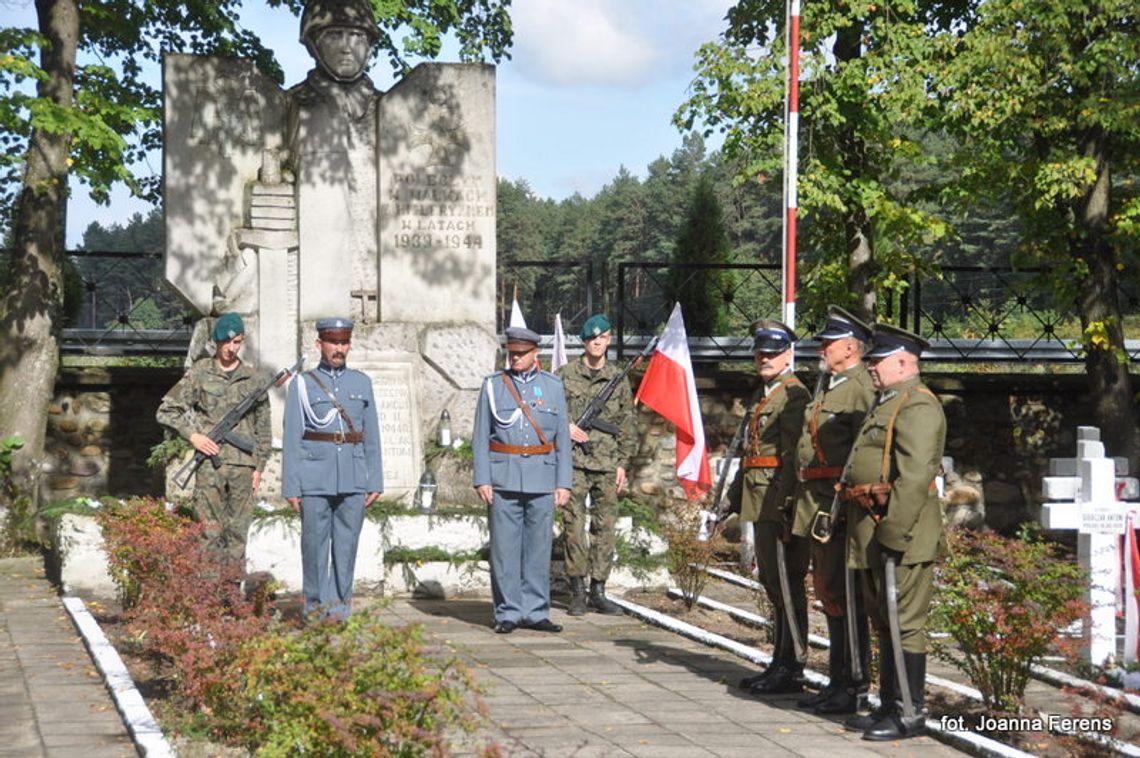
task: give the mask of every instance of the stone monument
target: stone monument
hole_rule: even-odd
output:
[[[304,81],[285,91],[244,60],[172,54],[164,58],[166,277],[203,317],[237,310],[247,322],[247,359],[271,373],[305,355],[308,368],[316,364],[314,321],[330,315],[347,315],[356,321],[350,365],[372,377],[381,424],[386,495],[410,496],[423,470],[423,439],[434,437],[434,424],[446,408],[457,429],[470,428],[481,377],[493,369],[498,342],[494,327],[496,174],[494,67],[482,64],[421,64],[387,92],[377,91],[364,72],[378,33],[368,0],[309,0],[301,20],[301,39],[317,64]],[[272,396],[274,438],[280,439],[284,390]],[[278,495],[276,477],[266,476],[263,496]]]

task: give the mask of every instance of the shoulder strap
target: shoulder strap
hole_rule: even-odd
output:
[[[532,415],[527,404],[522,400],[521,396],[510,377],[506,371],[501,371],[500,375],[503,381],[516,403],[535,431],[541,444],[546,445],[548,442],[541,428]]]
[[[347,426],[350,433],[354,433],[357,431],[352,422],[345,409],[328,389],[321,381],[314,370],[306,372],[326,395],[331,403],[338,412]]]
[[[886,432],[886,437],[880,472],[880,482],[886,482],[889,474],[889,466],[890,454],[893,442],[894,429],[897,418],[906,402],[912,389],[908,388],[903,393],[897,405],[888,420]],[[927,390],[928,394],[934,395]],[[918,388],[922,390],[926,388]]]
[[[772,392],[765,395],[757,404],[753,412],[752,420],[749,425],[749,440],[752,453],[755,454],[757,450],[758,440],[757,432],[762,411],[770,401],[776,397],[789,384],[797,378],[794,374],[790,373],[773,389]]]

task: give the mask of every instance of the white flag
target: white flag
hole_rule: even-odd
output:
[[[552,348],[551,365],[551,372],[555,372],[563,365],[567,364],[567,359],[565,343],[565,338],[560,313],[555,316],[554,332]]]

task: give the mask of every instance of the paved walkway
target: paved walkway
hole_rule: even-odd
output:
[[[391,605],[385,613],[402,623],[422,623],[436,641],[458,651],[474,668],[477,679],[488,689],[486,698],[495,727],[490,735],[504,747],[505,756],[585,757],[596,756],[656,756],[674,758],[817,756],[851,758],[881,756],[957,756],[963,754],[926,736],[898,743],[871,743],[843,730],[838,722],[809,714],[794,707],[799,694],[761,700],[738,691],[733,683],[756,670],[744,661],[625,616],[610,617],[593,614],[574,620],[557,608],[551,617],[566,627],[560,635],[519,630],[509,635],[495,635],[488,627],[491,606],[486,599],[438,601],[405,600]]]
[[[60,598],[45,577],[41,558],[0,559],[0,756],[19,758],[123,758],[139,755]]]
[[[795,695],[761,701],[737,691],[732,684],[754,670],[744,661],[627,617],[588,616],[573,620],[556,608],[553,618],[567,628],[557,636],[522,630],[498,636],[489,629],[490,602],[479,598],[443,601],[399,600],[385,611],[394,623],[422,623],[435,641],[456,651],[470,663],[479,682],[485,686],[492,724],[481,737],[501,744],[505,756],[575,756],[753,757],[806,756],[952,756],[960,753],[927,737],[891,744],[868,743],[840,728],[839,723],[795,709]],[[121,758],[138,755],[108,693],[59,598],[45,578],[39,558],[0,559],[0,757]]]

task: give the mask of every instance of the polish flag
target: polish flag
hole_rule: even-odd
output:
[[[555,317],[551,362],[551,372],[555,372],[563,365],[567,364],[567,357],[565,343],[565,339],[560,312]]]
[[[677,477],[690,500],[698,499],[711,488],[711,479],[702,421],[680,303],[673,310],[657,348],[652,356],[635,398],[674,424],[676,431],[676,455]]]

